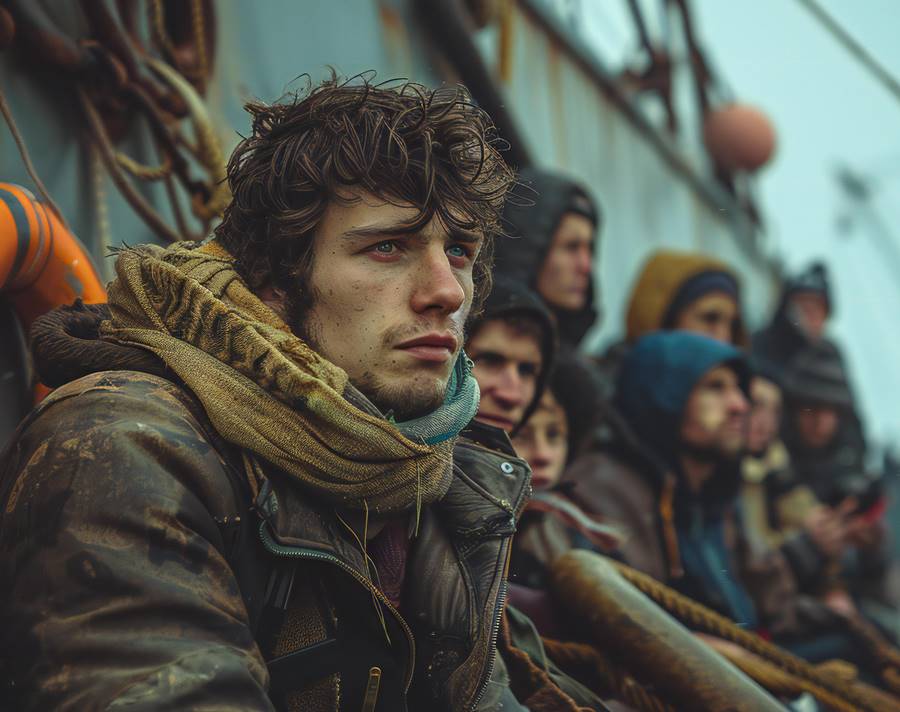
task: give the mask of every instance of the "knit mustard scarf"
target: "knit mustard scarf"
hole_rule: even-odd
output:
[[[440,499],[448,490],[452,477],[451,454],[456,435],[477,410],[478,393],[463,353],[454,373],[445,405],[438,412],[443,434],[422,437],[422,418],[406,429],[385,419],[350,383],[345,372],[313,351],[269,308],[251,292],[235,270],[232,256],[213,240],[197,248],[196,243],[180,243],[165,249],[149,245],[120,251],[116,265],[117,278],[108,289],[111,320],[103,323],[102,338],[148,350],[163,360],[200,401],[217,432],[228,441],[277,466],[322,499],[340,507],[392,514]]]

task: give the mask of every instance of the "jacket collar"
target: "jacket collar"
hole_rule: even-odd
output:
[[[474,422],[462,432],[453,452],[453,478],[449,491],[442,499],[423,509],[422,517],[436,516],[452,540],[461,545],[471,545],[484,538],[512,535],[518,517],[530,492],[531,470],[524,461],[516,457],[508,438],[502,430]],[[270,465],[266,468],[268,477],[256,501],[256,510],[266,522],[273,537],[281,545],[336,557],[366,576],[365,560],[359,544],[334,509],[314,499],[291,479]]]

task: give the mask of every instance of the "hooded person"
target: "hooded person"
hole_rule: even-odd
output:
[[[498,275],[481,312],[469,322],[466,351],[473,364],[473,374],[480,387],[480,401],[476,419],[485,424],[499,428],[511,435],[525,422],[538,406],[557,354],[557,332],[552,314],[541,299],[526,284]]]
[[[825,339],[809,343],[796,352],[782,372],[786,404],[783,431],[784,441],[791,455],[794,472],[799,482],[809,487],[821,501],[834,505],[849,496],[863,496],[870,486],[870,478],[866,477],[865,447],[856,425],[853,396],[843,359],[835,346]]]
[[[824,387],[829,393],[827,397],[836,404],[840,412],[837,440],[856,451],[852,456],[858,461],[865,459],[866,441],[863,424],[852,388],[848,378],[846,361],[839,347],[826,333],[828,320],[833,316],[835,306],[827,269],[824,264],[816,262],[803,271],[786,280],[779,304],[769,325],[753,336],[752,354],[765,368],[792,389],[805,388],[800,382],[792,386],[789,381],[809,381],[813,388]],[[789,417],[785,423],[790,432],[791,424]]]
[[[887,498],[882,474],[868,467],[845,365],[835,346],[825,339],[820,339],[797,351],[783,372],[786,410],[783,426],[783,439],[790,453],[795,484],[811,489],[820,501],[843,514],[847,550],[841,561],[840,578],[861,609],[876,617],[882,616],[890,629],[894,629],[896,608],[900,599],[900,575],[892,555],[886,518]],[[884,617],[885,607],[893,612]]]
[[[564,482],[569,484],[572,498],[585,512],[601,516],[624,532],[620,552],[627,563],[680,590],[750,628],[759,626],[757,607],[741,581],[740,562],[731,542],[733,507],[739,485],[738,457],[743,444],[743,421],[747,408],[745,393],[750,374],[743,355],[734,347],[691,332],[669,331],[646,335],[625,355],[615,393],[614,437],[597,446],[590,445],[566,472]],[[790,582],[777,578],[769,582],[772,609],[777,607]]]
[[[504,227],[510,238],[498,244],[495,253],[495,273],[528,286],[544,300],[556,319],[561,343],[567,348],[576,348],[598,317],[593,269],[597,238],[602,222],[602,214],[598,205],[587,189],[557,172],[527,168],[519,172],[519,184],[513,189],[504,209]]]
[[[778,643],[815,662],[839,656],[862,666],[870,662],[843,628],[839,616],[823,604],[800,593],[790,566],[781,551],[757,548],[746,535],[738,506],[740,459],[744,447],[748,389],[751,373],[744,354],[733,346],[691,332],[667,331],[641,337],[624,359],[615,394],[617,439],[601,448],[589,447],[565,473],[564,482],[571,482],[571,497],[586,513],[600,515],[624,532],[619,550],[626,563],[666,583],[742,625],[773,636]]]
[[[683,330],[703,334],[725,343],[742,346],[747,342],[740,306],[740,286],[737,276],[727,264],[705,254],[670,250],[658,250],[647,259],[634,283],[627,306],[625,339],[611,346],[598,361],[601,385],[607,397],[611,398],[621,361],[631,346],[644,335],[659,330]]]
[[[753,336],[752,347],[754,355],[773,373],[781,377],[786,367],[796,354],[813,342],[823,338],[827,321],[833,314],[833,301],[827,268],[821,263],[813,263],[805,270],[786,280],[784,285],[779,303],[769,325]]]

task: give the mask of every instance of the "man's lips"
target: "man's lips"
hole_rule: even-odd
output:
[[[544,475],[542,471],[532,469],[532,479],[531,481],[533,489],[538,490],[546,488],[550,483],[550,478]]]
[[[403,350],[422,361],[444,362],[450,359],[457,351],[459,347],[459,341],[455,336],[449,333],[440,333],[434,332],[403,342],[394,348]]]

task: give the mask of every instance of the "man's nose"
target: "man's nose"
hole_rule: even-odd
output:
[[[514,364],[509,364],[499,375],[494,394],[495,398],[508,408],[516,407],[522,405],[523,401],[523,392],[522,381],[517,368]]]
[[[710,337],[723,343],[730,343],[732,338],[731,323],[722,321],[724,322],[717,322],[715,326],[711,330]]]
[[[745,395],[739,388],[735,387],[731,392],[729,402],[730,410],[734,413],[741,414],[745,414],[749,412],[749,403]]]
[[[412,307],[418,314],[433,310],[439,310],[446,313],[453,313],[460,309],[465,301],[466,293],[458,277],[454,271],[442,246],[434,247],[425,250],[418,267],[412,299]]]
[[[590,275],[592,270],[593,256],[590,245],[584,245],[578,250],[577,257],[576,267],[579,273],[585,275]]]
[[[551,456],[548,441],[540,435],[536,435],[533,448],[532,460],[533,464],[543,465],[549,463]]]

